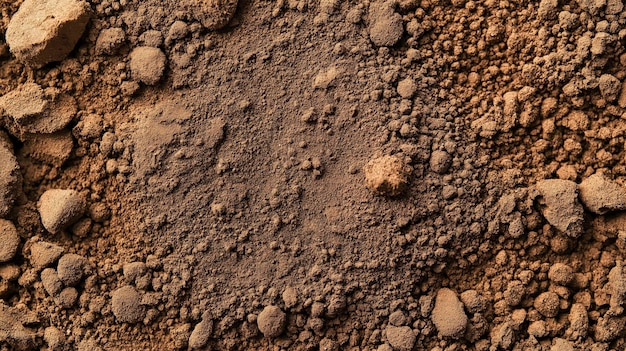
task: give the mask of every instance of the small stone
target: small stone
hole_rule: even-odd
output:
[[[468,290],[461,293],[460,298],[466,309],[472,314],[481,313],[486,309],[487,305],[486,299],[482,296],[475,290]]]
[[[126,39],[125,33],[123,29],[115,27],[116,28],[108,28],[101,31],[97,39],[95,49],[96,53],[101,55],[104,54],[108,55],[112,55],[116,54],[120,47],[125,43]]]
[[[56,296],[62,291],[63,285],[61,281],[58,277],[57,271],[51,268],[47,268],[42,271],[40,276],[43,286],[47,293],[51,296]]]
[[[397,87],[397,91],[400,96],[404,99],[410,99],[415,93],[417,89],[417,86],[415,82],[412,78],[406,78],[398,83]]]
[[[399,158],[395,156],[384,156],[373,159],[364,166],[364,170],[366,185],[369,189],[378,195],[391,196],[398,196],[404,194],[408,186],[409,177],[411,173],[412,169]]]
[[[9,145],[5,144],[3,140],[6,135],[0,131],[0,218],[6,216],[12,208],[16,198],[17,190],[21,178],[20,169],[16,159]]]
[[[271,338],[277,337],[283,333],[285,329],[286,319],[286,315],[280,308],[276,306],[271,305],[265,307],[262,312],[258,315],[257,320],[257,324],[259,329],[264,336]]]
[[[132,77],[137,80],[148,85],[155,85],[161,78],[164,72],[166,64],[166,58],[164,53],[158,48],[145,46],[141,46],[134,49],[130,54],[130,66]]]
[[[622,84],[615,76],[608,74],[602,74],[598,80],[599,88],[600,92],[602,96],[606,101],[611,102],[615,101],[618,97],[620,93]]]
[[[406,316],[402,311],[399,310],[394,312],[389,316],[389,323],[390,325],[399,327],[405,325],[407,321],[407,317]]]
[[[390,1],[385,2],[372,2],[370,6],[370,11],[371,23],[369,28],[370,40],[377,46],[393,46],[399,41],[404,33],[404,29],[402,20],[402,16],[394,11],[394,2]]]
[[[52,326],[45,328],[43,337],[48,346],[49,350],[54,351],[58,351],[62,350],[65,345],[66,339],[64,334],[57,327]]]
[[[452,159],[450,155],[445,151],[441,150],[437,150],[432,152],[430,159],[430,169],[437,173],[442,174],[447,172],[451,164]]]
[[[224,28],[232,19],[236,11],[238,3],[238,0],[186,0],[184,3],[185,7],[189,9],[189,13],[193,14],[198,21],[206,28],[210,30],[216,30]]]
[[[44,268],[49,266],[59,259],[63,253],[64,249],[57,245],[46,242],[40,242],[42,241],[33,243],[30,249],[30,261],[32,266],[38,269]]]
[[[57,304],[61,307],[65,309],[68,309],[72,307],[76,302],[78,298],[78,294],[77,290],[73,287],[69,287],[65,288],[61,291],[56,299]]]
[[[297,304],[298,300],[297,292],[295,288],[288,286],[290,287],[286,287],[282,294],[282,298],[285,304],[285,307],[289,309],[293,307]]]
[[[13,259],[17,251],[19,245],[21,241],[16,229],[12,222],[8,221],[9,220],[0,219],[0,262],[7,262]]]
[[[59,279],[63,282],[65,286],[73,286],[79,283],[84,276],[85,270],[88,264],[85,258],[76,254],[64,254],[59,260],[57,268]]]
[[[387,340],[394,350],[399,351],[410,351],[412,350],[416,340],[416,336],[412,329],[407,326],[399,327],[388,325],[385,332]]]
[[[116,319],[120,323],[136,323],[142,321],[145,314],[144,307],[140,304],[141,300],[141,296],[136,289],[130,286],[125,286],[112,292],[111,297],[112,311]]]
[[[620,211],[626,209],[626,189],[608,178],[603,173],[597,173],[582,181],[579,187],[580,199],[584,206],[589,210],[594,213],[602,215],[614,211]]]
[[[147,271],[147,267],[145,263],[141,262],[133,262],[124,264],[123,269],[123,273],[125,278],[128,283],[134,283],[136,279],[137,279],[144,275]]]
[[[73,190],[59,189],[50,189],[43,193],[39,201],[38,206],[43,226],[50,232],[54,234],[72,224],[84,214],[86,206],[84,198],[77,192]]]
[[[565,286],[571,283],[574,277],[572,268],[566,264],[560,263],[556,263],[551,266],[548,275],[549,279],[554,283],[560,285]]]
[[[458,298],[455,292],[446,288],[442,288],[437,293],[434,308],[433,307],[431,318],[436,328],[443,337],[460,338],[465,331],[467,325],[468,319],[463,308],[463,304]]]
[[[12,17],[6,29],[5,37],[11,51],[19,60],[31,63],[37,66],[42,66],[50,62],[63,60],[72,50],[82,35],[89,19],[89,6],[85,1],[75,0],[25,0],[20,6],[18,10]]]
[[[556,317],[560,309],[559,298],[557,294],[553,292],[549,291],[550,292],[545,292],[536,297],[534,301],[534,306],[536,310],[544,316],[550,318]]]
[[[571,181],[556,179],[550,179],[537,182],[536,187],[541,195],[540,205],[542,204],[541,211],[543,215],[550,224],[562,232],[573,238],[579,237],[583,233],[584,211],[578,200],[577,184]]]
[[[204,319],[199,323],[197,324],[190,335],[189,339],[188,344],[191,349],[198,349],[202,348],[207,344],[213,330],[213,322],[209,319]]]

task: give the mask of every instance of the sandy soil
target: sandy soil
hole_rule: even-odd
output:
[[[626,12],[620,0],[539,1],[407,0],[392,1],[282,0],[145,0],[0,0],[0,350],[376,350],[380,351],[623,350],[626,345],[626,211]]]

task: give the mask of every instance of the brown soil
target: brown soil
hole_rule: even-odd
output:
[[[25,1],[0,0],[0,300],[0,350],[431,350],[623,350],[626,345],[626,151],[626,12],[620,0],[541,2],[451,0],[350,1],[154,0],[45,0],[41,6]],[[45,23],[56,28],[34,39],[25,28],[34,15],[17,11],[24,2],[36,15],[67,7],[74,11]],[[83,36],[76,35],[89,16]]]

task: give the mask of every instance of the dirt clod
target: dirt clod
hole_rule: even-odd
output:
[[[626,209],[626,189],[608,178],[603,173],[597,173],[581,181],[579,186],[580,198],[584,206],[589,210],[597,214],[605,214],[609,212],[622,210]]]
[[[542,197],[542,213],[549,223],[559,230],[571,237],[577,238],[582,234],[584,218],[582,205],[578,201],[578,188],[575,182],[570,181],[554,179],[539,181],[536,186]]]
[[[145,315],[144,307],[141,304],[141,296],[137,290],[131,286],[125,286],[116,290],[111,293],[111,309],[116,319],[120,323],[136,323],[142,321]]]
[[[19,170],[19,166],[16,159],[8,145],[4,142],[3,133],[0,133],[0,218],[1,218],[7,215],[13,206],[17,193],[18,185],[21,179]]]
[[[440,335],[444,337],[455,338],[460,338],[465,331],[468,321],[467,315],[465,314],[462,302],[460,301],[455,292],[446,288],[438,290],[431,318]]]
[[[80,282],[83,277],[88,266],[87,260],[83,257],[79,255],[75,254],[65,254],[59,259],[57,268],[58,276],[65,286],[74,286]]]
[[[159,82],[164,72],[166,65],[166,58],[163,52],[158,48],[154,47],[142,46],[134,49],[129,56],[130,61],[129,65],[133,78],[148,85],[154,85]]]
[[[408,186],[410,171],[410,167],[405,164],[402,160],[395,156],[385,156],[373,159],[364,166],[364,170],[366,186],[375,193],[379,195],[390,196],[398,196],[404,194]]]
[[[286,314],[277,306],[270,305],[265,307],[259,314],[257,318],[257,324],[260,332],[265,336],[269,338],[274,338],[280,336],[284,332],[285,328],[286,318]]]
[[[84,214],[86,205],[83,197],[74,190],[58,189],[51,189],[42,194],[38,203],[38,207],[43,226],[51,233],[57,233],[68,226],[72,224]]]

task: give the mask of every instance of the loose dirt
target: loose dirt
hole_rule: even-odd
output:
[[[0,0],[0,350],[448,350],[622,350],[626,345],[626,269],[626,153],[626,11],[621,0],[521,2],[517,1],[431,0],[368,1],[304,0],[249,1]]]

